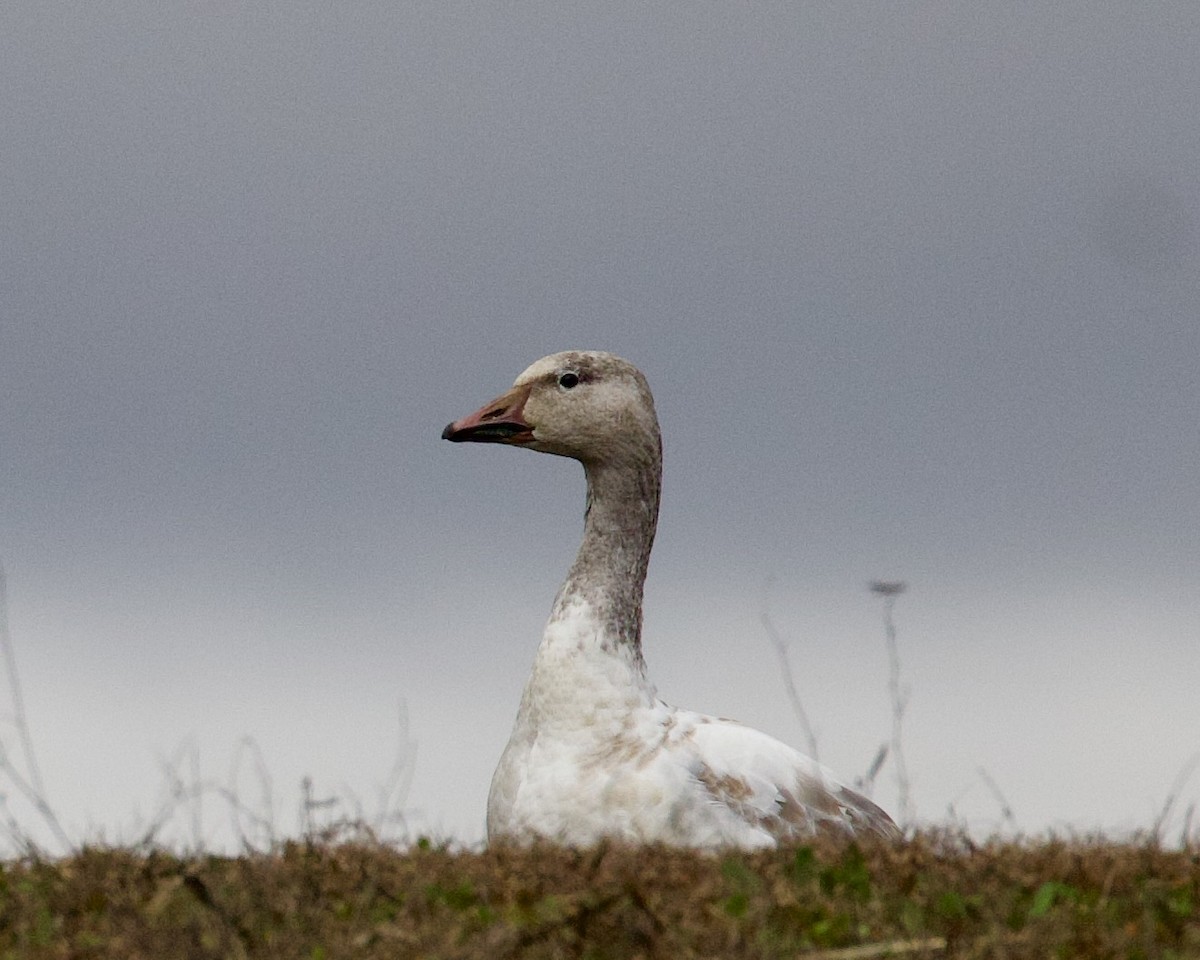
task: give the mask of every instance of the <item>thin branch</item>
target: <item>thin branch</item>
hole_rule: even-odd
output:
[[[1194,801],[1187,806],[1184,816],[1180,832],[1179,846],[1186,849],[1192,841],[1192,825],[1196,810],[1197,803]]]
[[[1163,829],[1170,817],[1184,787],[1200,764],[1200,752],[1191,756],[1180,769],[1172,783],[1170,790],[1161,810],[1152,827],[1151,835],[1156,843],[1160,842]]]
[[[0,646],[3,652],[13,710],[13,718],[29,778],[22,777],[0,743],[0,769],[8,775],[21,792],[32,804],[50,829],[65,852],[71,849],[73,845],[46,798],[46,792],[33,746],[18,672],[14,647],[8,624],[8,605],[6,577],[3,566],[0,562]]]
[[[243,826],[242,818],[246,816],[261,835],[265,834],[269,848],[277,843],[272,792],[272,780],[265,759],[257,742],[251,736],[244,736],[238,742],[230,768],[229,788],[217,790],[230,804],[231,823],[235,834],[246,850],[258,849]],[[257,813],[241,799],[239,782],[243,759],[248,754],[250,758],[253,771],[257,778],[259,789],[259,800],[262,813]]]
[[[886,761],[891,745],[885,741],[878,749],[865,774],[856,780],[856,789],[863,793],[868,797],[872,797],[875,780]]]
[[[869,586],[870,590],[883,598],[885,639],[889,662],[889,677],[888,686],[892,707],[892,731],[891,750],[898,788],[899,818],[903,825],[909,825],[912,821],[911,787],[903,751],[902,734],[902,724],[908,701],[909,689],[901,684],[901,672],[896,630],[893,615],[893,608],[897,597],[908,588],[903,581],[872,581]]]
[[[769,579],[764,589],[763,606],[760,619],[778,659],[787,697],[807,741],[808,752],[813,760],[819,760],[817,738],[810,723],[795,684],[793,672],[788,651],[788,645],[775,627],[767,609],[767,593],[771,582]]]
[[[0,772],[7,776],[17,790],[38,812],[50,828],[64,851],[69,851],[73,845],[47,801],[25,777],[10,759],[4,746],[0,742]],[[23,845],[32,847],[36,845],[31,838],[24,838]]]
[[[399,823],[402,827],[407,823],[402,810],[402,805],[408,794],[415,771],[415,765],[418,743],[410,737],[409,718],[406,704],[402,699],[398,711],[398,741],[392,767],[385,783],[378,791],[378,807],[374,827],[376,833],[382,836],[389,821]]]
[[[309,844],[319,838],[319,832],[314,815],[316,811],[333,809],[340,803],[336,796],[320,798],[315,797],[314,780],[310,775],[305,775],[301,782],[302,797],[301,802],[301,823],[302,835]]]
[[[809,952],[802,955],[807,960],[870,960],[881,958],[924,953],[939,953],[947,949],[947,939],[940,937],[931,937],[926,939],[871,943],[854,946]]]
[[[1002,821],[1014,829],[1019,828],[1012,808],[998,784],[985,768],[981,766],[977,768],[977,772],[1001,808]]]
[[[179,810],[186,806],[191,812],[194,850],[198,853],[204,849],[200,808],[204,793],[217,790],[216,784],[204,781],[200,775],[199,760],[199,748],[194,738],[188,737],[183,740],[171,756],[158,758],[158,766],[164,782],[163,795],[156,811],[142,831],[135,845],[148,849],[158,842],[159,835],[174,818]],[[182,770],[186,763],[190,768],[190,778],[185,778]]]

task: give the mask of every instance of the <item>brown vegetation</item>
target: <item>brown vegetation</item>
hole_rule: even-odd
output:
[[[422,843],[402,851],[378,845],[291,843],[272,854],[187,858],[165,853],[92,848],[58,861],[25,860],[0,867],[0,956],[7,958],[340,958],[346,957],[513,958],[778,958],[804,955],[843,960],[883,956],[976,957],[1200,957],[1200,857],[1195,850],[1166,850],[1153,843],[1117,844],[1099,841],[973,844],[962,837],[926,836],[894,847],[821,844],[758,854],[699,855],[683,851],[607,846],[582,851],[550,847],[457,852]]]

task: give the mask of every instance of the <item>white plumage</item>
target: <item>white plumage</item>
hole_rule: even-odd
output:
[[[493,777],[487,812],[488,839],[524,842],[539,838],[583,846],[606,838],[704,848],[727,846],[758,848],[824,831],[897,837],[899,832],[884,810],[841,783],[822,765],[770,736],[741,724],[672,707],[658,698],[641,655],[642,591],[657,518],[661,473],[661,443],[652,397],[643,375],[628,362],[605,352],[571,351],[542,358],[520,375],[510,392],[444,429],[443,438],[458,441],[499,442],[572,457],[583,462],[589,485],[584,535],[579,553],[555,601],[508,744]]]

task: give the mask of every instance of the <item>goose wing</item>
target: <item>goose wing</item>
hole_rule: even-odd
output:
[[[724,807],[750,827],[777,841],[831,832],[854,836],[869,834],[895,839],[901,833],[888,815],[874,802],[838,781],[832,772],[811,758],[765,733],[733,721],[697,716],[690,741],[693,749],[692,774],[708,802]]]

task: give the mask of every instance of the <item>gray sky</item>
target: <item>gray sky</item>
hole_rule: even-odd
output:
[[[611,349],[641,365],[655,390],[667,444],[665,500],[647,598],[646,658],[665,698],[743,720],[801,744],[760,616],[765,607],[791,643],[797,684],[820,735],[821,758],[848,778],[862,772],[890,725],[876,577],[910,581],[897,609],[904,673],[913,690],[905,737],[918,816],[939,821],[951,806],[982,831],[998,825],[1001,809],[977,770],[998,782],[1023,829],[1148,826],[1200,742],[1200,376],[1200,8],[1194,3],[603,3],[224,3],[16,0],[0,16],[0,556],[9,572],[10,618],[48,793],[75,834],[126,838],[156,808],[165,760],[194,744],[203,776],[225,781],[244,735],[258,742],[270,774],[279,829],[293,830],[301,777],[370,808],[396,753],[396,706],[404,700],[419,752],[406,807],[417,828],[478,839],[486,793],[553,595],[579,537],[584,482],[576,464],[509,450],[453,447],[438,440],[442,426],[500,392],[534,358],[569,347]],[[217,799],[205,807],[204,835],[218,843],[229,817]],[[875,796],[896,809],[890,768]],[[1181,799],[1200,800],[1200,774]]]

